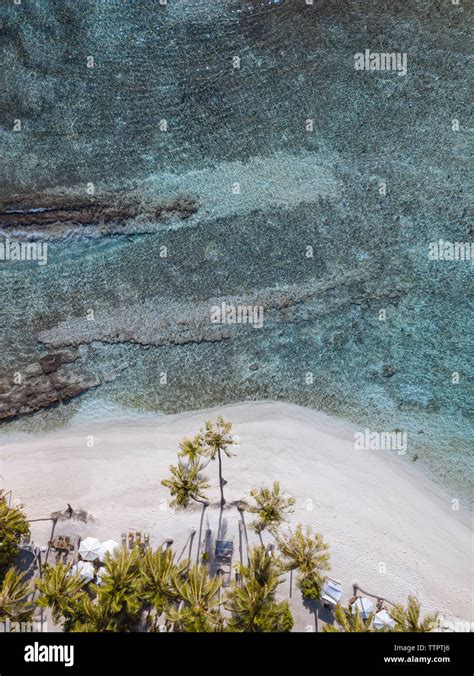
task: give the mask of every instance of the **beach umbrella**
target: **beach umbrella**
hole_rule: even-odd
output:
[[[96,538],[90,537],[86,537],[81,543],[79,547],[79,553],[81,557],[84,561],[94,561],[100,557],[101,551],[101,545],[100,541]]]
[[[385,627],[392,628],[395,626],[395,622],[388,613],[385,609],[380,611],[374,616],[373,627],[376,629],[381,629]]]
[[[71,570],[71,574],[75,574],[80,576],[86,583],[90,582],[94,578],[95,572],[94,568],[91,562],[80,561],[74,565]]]
[[[113,555],[116,549],[121,545],[112,539],[108,539],[110,540],[103,541],[101,544],[100,560],[104,560],[107,553]]]
[[[361,618],[366,619],[373,610],[373,602],[366,597],[358,597],[356,601],[352,606],[352,613],[354,614],[358,608]]]
[[[338,603],[343,593],[343,589],[340,583],[330,579],[329,578],[322,591],[321,598],[325,601],[334,605]]]

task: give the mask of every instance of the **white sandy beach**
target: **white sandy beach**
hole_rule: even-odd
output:
[[[297,406],[273,402],[241,404],[174,416],[152,416],[72,425],[69,429],[4,445],[0,451],[1,486],[12,489],[14,497],[22,502],[29,518],[41,518],[71,503],[74,509],[85,509],[94,520],[86,525],[77,521],[59,522],[56,533],[119,539],[122,532],[134,529],[149,532],[154,546],[171,536],[179,553],[185,544],[191,529],[199,530],[200,507],[177,513],[166,506],[168,492],[159,482],[168,475],[168,466],[175,461],[181,437],[196,433],[205,419],[215,419],[219,413],[232,422],[241,442],[233,459],[223,459],[227,501],[247,497],[250,488],[277,480],[298,501],[289,521],[307,523],[321,531],[331,547],[332,576],[342,582],[347,600],[352,594],[352,583],[356,581],[362,589],[397,602],[405,602],[408,593],[417,593],[425,610],[439,610],[447,618],[472,621],[472,571],[470,513],[452,510],[451,497],[394,454],[384,451],[355,451],[352,427],[316,412]],[[235,561],[239,559],[238,511],[230,506],[223,512],[229,538],[235,540]],[[298,631],[311,626],[311,617],[302,606],[297,591],[293,590],[292,604]],[[48,522],[33,524],[33,540],[41,546],[47,542],[50,526]],[[216,532],[219,515],[217,506],[206,510],[204,527]],[[216,462],[205,470],[213,485],[212,498],[218,499]],[[249,530],[249,538],[257,544],[257,537]],[[285,584],[282,595],[290,591]]]

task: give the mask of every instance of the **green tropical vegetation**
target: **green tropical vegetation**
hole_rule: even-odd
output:
[[[203,467],[200,463],[191,461],[187,463],[179,461],[177,465],[170,466],[171,478],[162,480],[162,485],[170,489],[170,493],[173,499],[170,503],[171,507],[184,508],[188,507],[191,501],[207,505],[208,501],[205,491],[209,488],[209,484],[206,478],[202,476],[201,472]]]
[[[279,482],[276,480],[271,488],[264,487],[252,489],[250,493],[254,501],[254,505],[247,505],[246,510],[257,516],[251,525],[260,538],[263,531],[267,529],[273,532],[285,522],[287,514],[291,513],[295,502],[294,498],[290,497],[286,497],[282,494]]]
[[[19,545],[22,539],[30,534],[29,524],[20,508],[9,507],[6,501],[0,496],[0,582],[6,572],[7,568],[11,565],[18,555],[19,551]]]
[[[235,455],[231,450],[232,446],[237,445],[231,433],[232,424],[224,420],[222,416],[219,416],[215,425],[210,421],[206,421],[200,434],[204,448],[203,454],[213,460],[217,458],[218,462],[219,480],[219,485],[221,497],[221,506],[225,505],[224,490],[225,481],[222,472],[222,456],[224,455],[230,458]]]
[[[229,611],[231,616],[227,626],[229,631],[244,632],[287,632],[292,630],[293,620],[287,601],[276,601],[277,588],[282,582],[281,571],[281,562],[262,546],[253,549],[249,554],[249,562],[247,566],[239,563],[236,567],[238,581],[234,581],[225,603],[225,608]]]
[[[413,595],[409,595],[406,607],[398,603],[390,613],[396,624],[395,630],[403,632],[429,632],[433,630],[437,624],[439,613],[432,613],[426,614],[423,618],[421,615],[421,605],[418,599]]]
[[[49,608],[51,612],[53,620],[57,625],[63,623],[64,630],[70,630],[75,623],[79,609],[86,595],[82,588],[83,586],[83,581],[80,576],[72,574],[72,566],[60,563],[54,566],[44,565],[43,577],[36,579],[36,586],[40,593],[37,604],[40,608]]]
[[[34,603],[30,600],[31,588],[24,574],[17,571],[12,567],[5,574],[0,587],[0,621],[23,622],[31,620],[34,609]]]
[[[353,612],[351,607],[344,607],[339,604],[335,606],[334,613],[334,624],[327,624],[323,627],[325,632],[385,632],[389,631],[400,632],[430,632],[434,630],[437,624],[439,613],[429,613],[422,617],[421,614],[421,605],[418,599],[413,595],[409,595],[407,605],[397,604],[388,611],[389,615],[395,623],[393,630],[387,627],[376,629],[373,625],[375,615],[372,611],[366,618],[362,617],[358,609]]]
[[[315,601],[320,599],[322,589],[326,581],[326,572],[330,570],[329,555],[329,546],[324,540],[320,533],[313,533],[311,527],[298,524],[294,530],[289,530],[285,534],[277,536],[277,544],[283,560],[283,566],[286,571],[298,571],[297,583],[304,598]]]
[[[355,633],[362,633],[376,631],[373,627],[373,620],[374,614],[370,613],[367,618],[363,618],[358,608],[353,613],[351,607],[344,607],[337,603],[334,610],[334,624],[325,624],[323,630],[325,632],[334,633],[332,632],[344,633],[348,632]]]

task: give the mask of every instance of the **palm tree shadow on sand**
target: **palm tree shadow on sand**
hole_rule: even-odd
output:
[[[320,623],[330,624],[334,624],[334,617],[330,607],[327,607],[322,600],[314,600],[303,597],[302,601],[304,607],[310,614],[314,616],[314,631],[319,633],[320,627]]]

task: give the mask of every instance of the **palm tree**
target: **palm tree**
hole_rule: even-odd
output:
[[[294,532],[290,530],[285,536],[277,536],[277,544],[283,557],[283,565],[285,570],[290,571],[299,570],[298,585],[305,599],[316,600],[320,598],[322,588],[326,580],[325,572],[330,570],[329,558],[329,546],[325,543],[321,534],[313,531],[309,525],[304,531],[302,524],[298,524]]]
[[[191,500],[207,506],[208,504],[207,498],[204,492],[209,486],[207,479],[200,474],[203,468],[202,464],[196,463],[184,463],[179,460],[178,465],[170,465],[171,478],[162,480],[161,484],[169,488],[171,496],[174,496],[174,500],[170,503],[172,507],[187,507]]]
[[[149,606],[149,610],[153,609],[155,613],[154,621],[152,625],[153,630],[156,630],[157,622],[162,613],[171,605],[175,603],[177,599],[176,591],[173,582],[175,576],[183,578],[188,568],[188,562],[184,561],[178,564],[175,560],[175,553],[170,549],[159,549],[154,552],[149,549],[140,563],[141,581],[140,594]],[[150,612],[149,612],[147,620],[149,620]]]
[[[180,450],[178,455],[185,458],[192,464],[197,464],[204,454],[205,448],[204,448],[202,435],[198,433],[194,437],[193,439],[184,438],[183,441],[179,443]]]
[[[290,631],[293,626],[293,619],[290,611],[287,602],[276,602],[276,594],[277,588],[282,581],[280,576],[281,568],[279,562],[262,546],[253,549],[249,554],[249,565],[237,564],[236,569],[240,578],[239,583],[234,581],[225,601],[225,607],[231,614],[231,618],[228,622],[229,631],[246,632],[275,632]]]
[[[406,607],[400,604],[396,605],[390,612],[391,617],[396,621],[395,631],[404,632],[431,632],[435,628],[439,616],[439,612],[430,613],[421,618],[421,605],[416,596],[410,594],[408,597],[408,602]]]
[[[71,574],[71,564],[66,565],[61,563],[54,566],[45,565],[43,579],[36,579],[36,586],[40,593],[37,603],[38,607],[49,607],[51,611],[54,622],[58,625],[63,619],[65,631],[69,630],[74,621],[84,594],[82,589],[84,582],[79,575]]]
[[[275,481],[271,489],[264,487],[259,489],[253,488],[250,493],[255,502],[255,505],[246,507],[248,511],[257,515],[257,518],[251,525],[259,536],[262,543],[261,534],[266,527],[274,532],[286,519],[286,514],[292,512],[292,507],[295,503],[295,499],[291,497],[286,498],[282,495],[279,482]]]
[[[205,425],[200,434],[204,445],[204,453],[212,460],[218,459],[219,475],[219,484],[221,496],[221,507],[225,505],[225,501],[223,488],[226,483],[222,475],[222,452],[229,458],[236,454],[230,452],[229,447],[236,444],[235,440],[230,433],[232,429],[232,423],[224,420],[222,416],[218,416],[215,428],[211,421],[206,421]]]
[[[71,631],[76,632],[91,632],[95,633],[104,632],[112,632],[116,630],[114,619],[109,606],[95,601],[85,594],[81,601],[79,608],[71,627]]]
[[[140,554],[137,547],[131,551],[122,548],[113,557],[107,556],[105,562],[105,570],[101,575],[101,586],[96,588],[97,596],[97,602],[107,610],[111,617],[110,624],[117,631],[126,631],[137,626],[141,619],[141,615],[145,601],[140,592]]]
[[[224,607],[232,614],[227,624],[228,631],[257,633],[262,632],[287,632],[292,630],[293,620],[287,601],[275,602],[275,588],[269,584],[261,585],[254,579],[249,579],[241,586],[233,582]]]
[[[0,620],[3,621],[9,619],[14,622],[30,621],[34,610],[34,604],[28,598],[32,591],[28,582],[25,578],[25,574],[17,572],[14,568],[10,568],[6,573],[0,588]]]
[[[355,609],[355,613],[352,612],[352,608],[345,608],[338,604],[334,608],[334,618],[338,626],[331,624],[325,624],[323,630],[325,632],[355,632],[359,633],[376,631],[373,627],[373,613],[370,613],[366,619],[363,619],[358,608]]]
[[[2,578],[2,569],[5,570],[7,566],[12,563],[19,553],[19,544],[23,538],[29,534],[30,530],[29,525],[24,514],[20,508],[11,508],[4,499],[0,499],[0,581]]]
[[[237,564],[236,569],[241,577],[249,579],[254,578],[258,584],[263,585],[275,582],[279,585],[282,581],[281,575],[282,569],[280,558],[276,557],[268,550],[263,546],[256,546],[249,553],[248,565]]]
[[[174,573],[173,584],[174,591],[179,601],[178,609],[171,608],[167,609],[167,619],[175,624],[175,628],[184,632],[209,632],[222,630],[223,620],[220,614],[219,608],[221,604],[220,595],[222,580],[216,577],[208,577],[206,567],[195,565],[190,571],[188,576],[183,579],[182,575]]]

